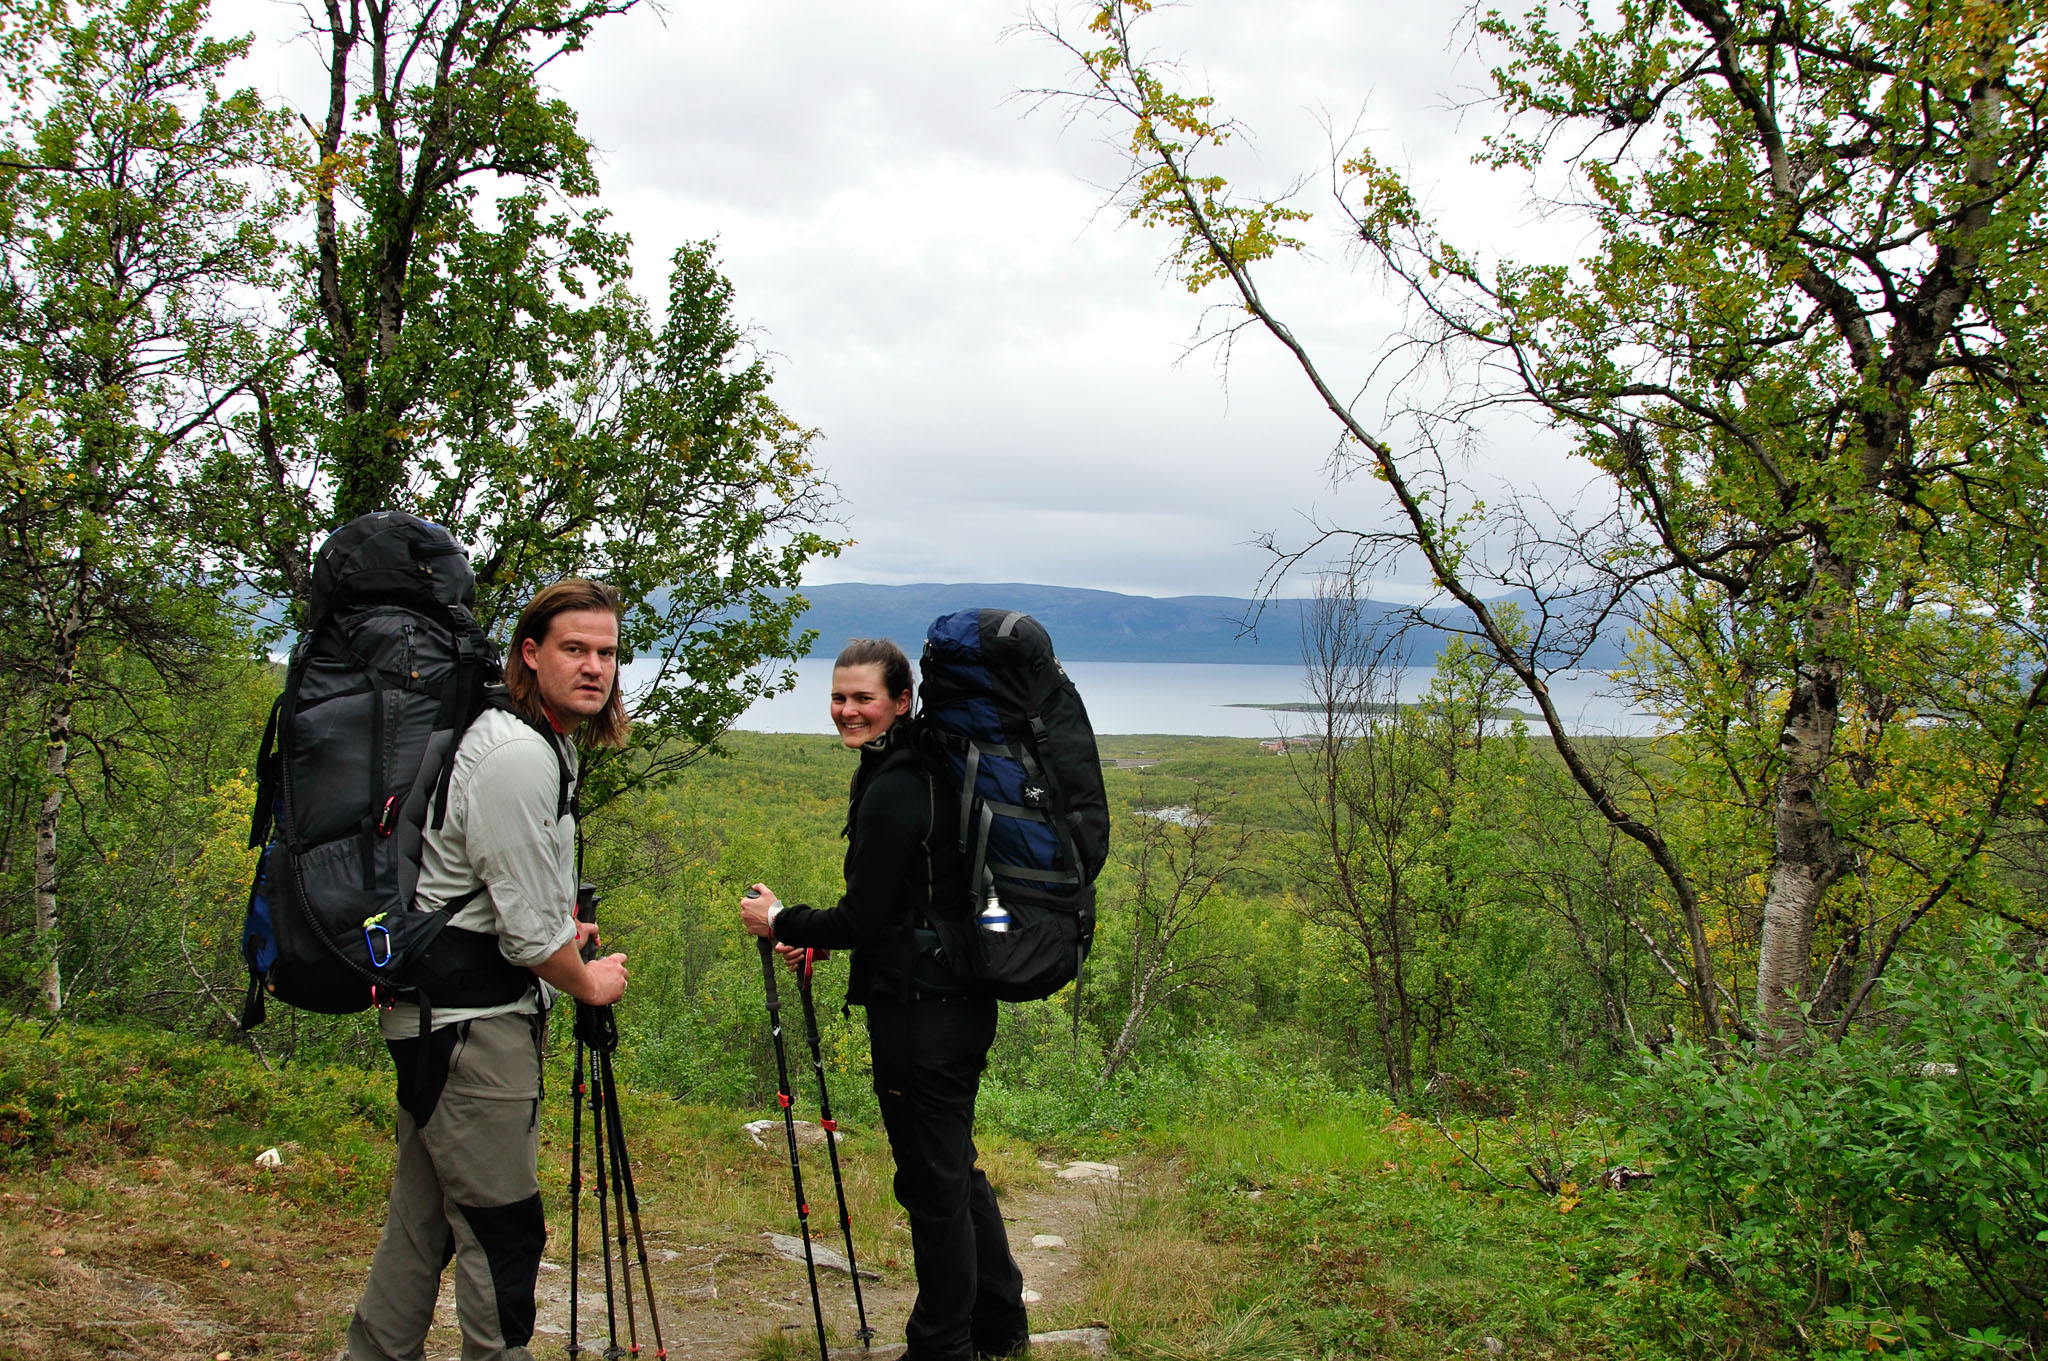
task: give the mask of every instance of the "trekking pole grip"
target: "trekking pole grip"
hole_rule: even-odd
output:
[[[595,924],[597,916],[598,893],[595,885],[586,881],[578,884],[575,911],[576,921]],[[597,941],[594,936],[584,942],[580,955],[586,963],[596,958]]]
[[[771,936],[756,937],[762,961],[767,1006],[772,1011],[779,1009],[779,999],[774,967],[774,942]],[[759,889],[749,888],[742,897],[750,899],[761,897]]]
[[[775,976],[775,965],[774,944],[768,937],[757,937],[762,962],[764,982],[768,1007],[772,1010],[779,1008],[778,986]]]

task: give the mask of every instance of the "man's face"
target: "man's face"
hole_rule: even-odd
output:
[[[534,672],[539,696],[559,725],[568,730],[603,711],[617,681],[618,620],[610,610],[567,610],[554,616],[543,640],[524,639],[521,644],[522,658]]]

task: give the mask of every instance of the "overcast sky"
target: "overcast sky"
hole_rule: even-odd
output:
[[[1267,336],[1247,336],[1224,373],[1212,351],[1187,352],[1205,305],[1160,272],[1166,238],[1123,221],[1107,198],[1121,166],[1102,127],[1022,92],[1073,83],[1070,58],[1024,31],[1022,4],[894,0],[677,0],[603,23],[586,49],[548,72],[602,152],[606,207],[633,238],[638,288],[659,299],[670,253],[682,241],[715,236],[739,311],[772,356],[778,400],[796,420],[822,429],[821,460],[842,494],[853,548],[811,572],[812,582],[1025,581],[1154,595],[1250,595],[1265,563],[1255,536],[1299,540],[1309,511],[1366,524],[1386,514],[1373,484],[1333,486],[1326,470],[1335,427]],[[1201,0],[1152,24],[1151,41],[1257,134],[1232,165],[1239,177],[1275,189],[1307,177],[1300,203],[1323,214],[1304,230],[1314,259],[1271,272],[1267,294],[1338,374],[1357,379],[1396,321],[1394,309],[1350,259],[1328,208],[1329,127],[1361,129],[1379,155],[1410,165],[1419,189],[1470,237],[1535,232],[1514,184],[1490,181],[1467,164],[1479,132],[1451,109],[1484,79],[1484,64],[1429,7],[1372,0],[1277,5]],[[305,108],[317,103],[319,71],[305,45],[264,82]],[[1474,480],[1541,464],[1520,434],[1501,442]],[[239,0],[222,17],[287,32],[291,10]]]

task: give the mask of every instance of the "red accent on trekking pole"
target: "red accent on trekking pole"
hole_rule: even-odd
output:
[[[821,1128],[828,1132],[836,1132],[838,1128],[836,1120],[832,1119],[820,1119]]]
[[[781,1108],[788,1109],[792,1104],[792,1098],[788,1093],[782,1092],[778,1092],[778,1101]]]

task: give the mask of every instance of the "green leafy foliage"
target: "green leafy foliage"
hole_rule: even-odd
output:
[[[190,494],[199,434],[263,364],[268,344],[260,298],[278,272],[278,227],[292,200],[259,193],[260,171],[281,144],[281,121],[251,91],[224,93],[219,84],[248,43],[208,36],[198,0],[25,8],[0,33],[0,61],[12,99],[0,111],[0,576],[0,663],[20,680],[18,718],[32,717],[44,755],[34,817],[34,956],[45,1010],[63,1006],[61,819],[79,744],[117,742],[116,730],[83,728],[88,697],[191,679],[212,653],[236,647],[205,556],[202,499]]]
[[[1887,1029],[1800,1056],[1729,1066],[1685,1045],[1654,1062],[1636,1089],[1653,1117],[1643,1127],[1674,1159],[1659,1181],[1662,1192],[1704,1222],[1697,1258],[1707,1270],[1776,1321],[1788,1343],[1796,1336],[1848,1353],[1898,1343],[1925,1355],[1974,1354],[1960,1339],[2030,1350],[2040,1343],[2043,1293],[2048,1287],[2048,981],[2034,960],[2017,957],[1996,931],[1967,932],[1954,954],[1901,972],[1887,1001]]]

